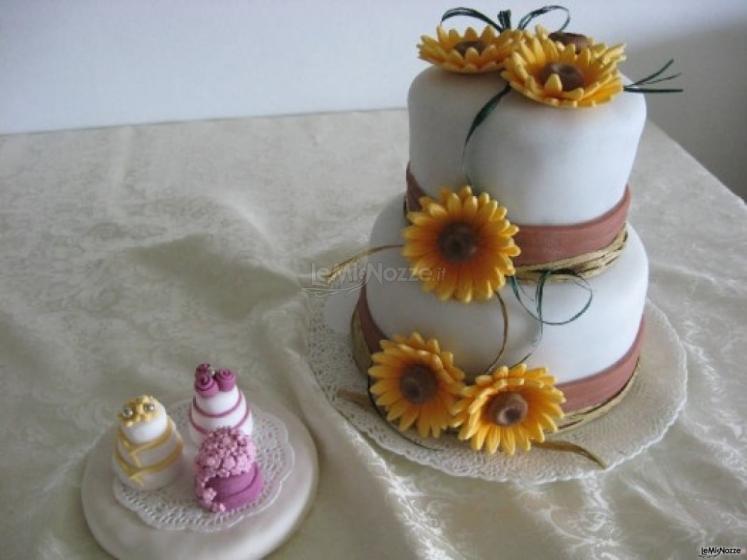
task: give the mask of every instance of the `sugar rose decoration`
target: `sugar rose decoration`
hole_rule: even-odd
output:
[[[555,387],[555,380],[545,368],[528,369],[524,363],[510,368],[504,366],[497,369],[491,374],[478,376],[473,385],[466,387],[463,392],[464,397],[455,405],[455,416],[452,427],[461,427],[458,437],[462,440],[469,440],[473,450],[485,449],[493,455],[498,449],[512,456],[517,448],[529,451],[532,441],[544,442],[546,432],[557,432],[556,420],[562,418],[564,414],[560,406],[565,400],[563,393]]]
[[[213,396],[219,392],[227,392],[232,390],[236,385],[236,374],[229,369],[219,369],[216,371],[210,364],[204,363],[197,366],[195,373],[195,380],[194,387],[196,392],[201,396],[207,398]]]
[[[503,62],[512,52],[518,33],[510,30],[499,33],[490,26],[486,26],[481,33],[470,27],[462,34],[455,29],[448,30],[438,25],[435,38],[423,34],[418,45],[420,58],[448,71],[466,74],[473,74],[497,71],[501,69]]]
[[[375,382],[370,388],[377,405],[387,410],[387,421],[399,421],[399,430],[404,431],[415,425],[420,437],[439,437],[452,420],[452,408],[461,394],[465,373],[455,366],[452,353],[442,350],[437,340],[433,339],[426,340],[416,332],[407,337],[395,336],[393,340],[381,340],[382,351],[372,355],[373,366],[369,370],[369,375]]]
[[[497,290],[505,285],[505,277],[516,274],[512,259],[521,253],[513,238],[520,229],[506,218],[507,210],[485,192],[476,197],[469,186],[464,186],[457,192],[443,188],[438,201],[426,196],[420,199],[421,211],[409,212],[407,217],[411,224],[403,232],[405,242],[402,253],[409,261],[414,275],[421,279],[424,290],[434,293],[441,300],[456,299],[467,304],[474,299],[485,300],[492,298]]]
[[[525,37],[506,61],[501,75],[513,89],[533,100],[550,106],[566,108],[592,107],[608,102],[624,90],[618,64],[625,59],[623,45],[608,47],[603,44],[596,44],[583,36],[569,33],[548,34],[542,30],[536,34]]]
[[[214,376],[215,381],[219,387],[220,391],[227,392],[233,389],[236,385],[236,376],[234,372],[229,369],[219,369]]]
[[[213,396],[219,392],[220,388],[211,371],[201,370],[200,370],[199,366],[195,374],[194,389],[199,395],[205,398]]]

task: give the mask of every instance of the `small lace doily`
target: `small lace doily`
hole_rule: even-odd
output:
[[[480,478],[488,481],[538,483],[584,478],[603,471],[596,464],[575,454],[535,448],[525,453],[519,452],[512,457],[499,453],[495,455],[472,451],[469,445],[448,434],[438,439],[420,439],[413,430],[407,432],[407,438],[428,448],[422,447],[402,437],[397,429],[385,421],[370,407],[364,407],[341,396],[340,390],[366,395],[366,380],[353,361],[349,334],[334,330],[325,318],[351,313],[355,299],[332,296],[328,298],[310,298],[311,316],[309,342],[309,360],[318,382],[331,404],[359,430],[384,448],[422,465],[429,466],[454,476]],[[608,470],[633,457],[660,440],[675,420],[686,400],[687,369],[685,352],[676,333],[661,310],[648,301],[645,312],[646,329],[637,379],[624,399],[606,415],[572,430],[547,439],[563,440],[582,446],[604,460]]]
[[[223,513],[211,513],[200,508],[194,495],[192,469],[192,463],[197,449],[188,439],[187,421],[190,401],[186,400],[166,408],[185,441],[182,472],[175,482],[159,490],[144,492],[126,486],[117,477],[113,477],[113,490],[116,500],[122,505],[135,513],[147,524],[155,528],[165,530],[187,530],[199,532],[213,532],[227,529],[245,518],[259,514],[273,503],[281,491],[283,483],[290,473],[294,464],[294,451],[288,440],[288,433],[285,425],[279,418],[252,405],[255,424],[252,436],[257,448],[257,460],[263,476],[264,486],[258,498],[240,509]]]

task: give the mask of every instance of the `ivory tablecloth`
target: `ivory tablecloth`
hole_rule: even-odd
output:
[[[302,286],[313,265],[326,265],[363,247],[377,213],[390,195],[402,191],[407,152],[407,122],[403,111],[372,112],[131,127],[0,137],[0,493],[0,555],[4,558],[106,558],[89,533],[82,512],[79,490],[85,454],[127,397],[149,391],[166,401],[188,395],[193,365],[206,360],[241,369],[243,387],[282,401],[306,422],[319,449],[321,474],[316,504],[300,529],[274,556],[283,558],[695,558],[701,545],[747,546],[747,401],[746,352],[747,212],[743,203],[654,125],[647,126],[631,183],[634,189],[632,220],[647,246],[651,262],[650,298],[667,314],[685,344],[689,362],[688,404],[661,444],[611,472],[588,480],[532,487],[452,478],[385,452],[357,433],[324,399],[305,360],[306,301]]]

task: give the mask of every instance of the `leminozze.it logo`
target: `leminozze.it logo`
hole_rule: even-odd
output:
[[[335,274],[332,282],[328,281],[333,269],[322,267],[317,267],[313,262],[311,267],[310,284],[304,285],[304,290],[313,295],[323,296],[333,292],[344,292],[357,291],[371,279],[380,282],[428,281],[432,279],[436,280],[443,279],[446,271],[440,267],[422,270],[415,276],[410,266],[399,266],[385,265],[380,262],[374,264],[357,262],[341,268]]]
[[[709,546],[700,547],[699,557],[703,558],[715,558],[724,555],[745,555],[746,549],[742,547]]]

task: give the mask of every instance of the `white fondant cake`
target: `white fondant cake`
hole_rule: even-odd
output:
[[[572,224],[592,220],[614,207],[621,200],[631,170],[646,117],[646,107],[643,95],[621,94],[611,102],[597,107],[574,110],[560,109],[540,104],[512,91],[501,100],[498,106],[474,133],[466,153],[466,161],[472,181],[509,210],[509,217],[513,223],[528,225]],[[473,120],[483,105],[507,84],[498,73],[463,75],[431,67],[419,74],[412,83],[408,98],[410,130],[410,170],[424,191],[435,197],[443,185],[457,188],[466,183],[462,160],[464,141]]]
[[[182,439],[176,427],[161,403],[152,397],[143,396],[125,404],[119,417],[120,421],[112,462],[115,473],[125,485],[141,490],[153,490],[167,485],[176,478],[182,468]]]
[[[597,373],[619,360],[632,345],[640,326],[648,284],[648,260],[642,244],[636,232],[629,226],[629,239],[626,249],[617,262],[604,273],[588,280],[593,292],[593,300],[587,312],[574,321],[562,326],[545,325],[542,339],[527,362],[530,367],[549,365],[559,384],[574,381]],[[454,353],[456,360],[469,376],[479,374],[494,360],[500,347],[503,334],[503,321],[496,299],[465,304],[455,300],[440,301],[433,294],[424,292],[419,280],[401,280],[410,265],[397,248],[373,254],[369,259],[371,273],[366,284],[366,296],[373,319],[385,335],[406,334],[416,330],[427,338],[437,338],[444,348]],[[521,306],[510,289],[504,288],[501,293],[507,305],[510,326],[504,362],[513,364],[529,352],[540,326]],[[588,297],[587,291],[570,282],[546,284],[544,302],[545,318],[549,321],[561,321],[571,317],[583,307]],[[375,223],[370,243],[374,247],[402,242],[401,231],[407,224],[402,211],[402,199],[399,195],[388,204]],[[525,284],[528,295],[533,295],[534,284]],[[372,271],[392,271],[379,274]]]
[[[396,246],[370,255],[368,280],[353,323],[354,350],[358,364],[371,363],[360,355],[362,346],[369,355],[384,348],[380,340],[418,333],[451,354],[471,386],[460,395],[468,400],[480,390],[477,375],[499,375],[497,366],[547,368],[564,395],[564,413],[586,411],[612,400],[632,379],[640,349],[643,313],[648,283],[648,260],[637,232],[625,222],[630,199],[627,185],[647,113],[643,95],[622,91],[625,80],[617,69],[623,48],[598,46],[582,35],[562,34],[553,40],[539,31],[518,38],[514,52],[500,61],[501,71],[475,72],[482,56],[497,56],[490,37],[439,30],[438,40],[424,38],[420,56],[435,64],[415,77],[409,92],[410,157],[404,209],[401,196],[390,202],[376,221],[371,237],[371,247]],[[378,366],[368,370],[371,377],[382,376],[380,404],[396,414],[434,398],[431,378],[419,365],[388,369]],[[490,401],[496,410],[511,409],[517,418],[526,418],[527,403],[509,403],[504,395]],[[472,418],[460,437],[473,437],[477,420]],[[396,363],[400,355],[383,351],[382,363]],[[404,427],[421,413],[414,407],[402,421]],[[512,424],[498,415],[492,425]],[[498,433],[493,431],[491,450],[496,450]],[[474,443],[481,448],[486,431]],[[499,300],[505,301],[505,317]]]

